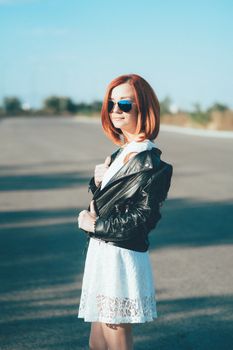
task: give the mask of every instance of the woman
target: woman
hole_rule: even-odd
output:
[[[173,167],[160,159],[161,152],[152,141],[158,136],[160,119],[159,113],[160,109],[158,100],[151,86],[141,76],[134,74],[119,76],[109,84],[103,103],[101,114],[104,132],[116,145],[120,146],[111,156],[106,158],[104,163],[96,166],[94,176],[90,179],[89,188],[93,194],[93,198],[88,209],[80,212],[78,218],[79,227],[88,235],[88,247],[85,264],[79,311],[78,317],[84,318],[85,322],[92,322],[89,343],[90,349],[128,350],[133,349],[132,328],[132,323],[141,323],[153,321],[157,316],[154,279],[148,249],[149,245],[148,234],[154,228],[161,217],[160,208],[168,193]]]

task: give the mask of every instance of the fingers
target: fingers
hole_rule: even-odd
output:
[[[96,215],[94,204],[94,200],[93,199],[90,203],[90,213]]]
[[[89,210],[84,210],[79,213],[77,220],[79,229],[83,229],[85,231],[90,232],[94,232],[94,223],[96,219],[96,215],[94,207],[94,201],[92,201],[90,205],[92,212],[87,211]]]
[[[87,210],[82,210],[78,215],[77,219],[79,227],[80,227],[80,226],[82,222],[83,217],[86,211]]]
[[[105,173],[109,167],[109,165],[111,161],[111,157],[109,156],[107,156],[104,163],[96,165],[95,168],[94,175],[95,181],[96,183],[100,183],[103,179],[103,177]]]
[[[90,210],[82,210],[79,214],[77,218],[78,224],[81,225],[83,221],[87,220],[88,219],[89,219],[91,213],[92,215],[92,217],[96,217],[96,213],[94,205],[94,201],[93,199],[90,203]]]
[[[106,165],[104,166],[109,166],[109,165],[111,161],[111,157],[109,156],[107,156],[104,163]]]

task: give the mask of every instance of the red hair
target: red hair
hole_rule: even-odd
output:
[[[114,143],[120,146],[122,145],[121,135],[123,134],[121,129],[115,128],[109,116],[108,107],[108,102],[111,93],[114,88],[119,85],[125,83],[129,83],[132,87],[134,91],[135,99],[138,111],[138,118],[137,122],[136,133],[138,136],[138,140],[142,141],[146,139],[154,140],[157,136],[159,132],[160,122],[160,107],[158,99],[154,91],[147,81],[140,76],[135,74],[129,74],[127,75],[122,75],[112,80],[108,86],[103,102],[101,112],[102,125],[107,137],[111,139]],[[124,134],[123,136],[124,140],[123,143],[127,142]]]

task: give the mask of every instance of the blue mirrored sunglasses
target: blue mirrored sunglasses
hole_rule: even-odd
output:
[[[132,108],[132,106],[134,102],[133,102],[129,100],[121,100],[117,102],[115,102],[111,100],[109,100],[108,103],[108,112],[110,113],[112,110],[115,104],[117,103],[120,110],[124,112],[129,112]]]

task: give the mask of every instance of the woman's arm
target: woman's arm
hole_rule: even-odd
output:
[[[169,188],[173,169],[171,165],[167,164],[166,166],[151,177],[147,183],[138,192],[134,202],[133,197],[132,199],[133,204],[129,207],[127,212],[122,212],[118,213],[116,212],[108,217],[98,217],[95,223],[95,229],[93,233],[89,233],[91,237],[95,237],[110,241],[120,241],[129,239],[139,234],[141,235],[146,234],[154,228],[161,217],[160,211],[160,207],[163,201],[166,199]]]

